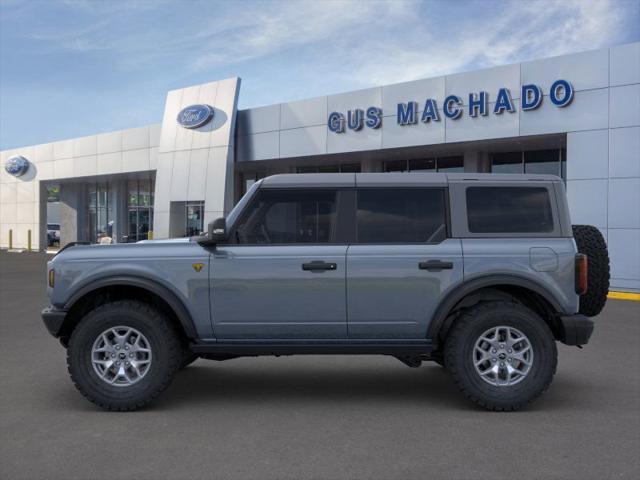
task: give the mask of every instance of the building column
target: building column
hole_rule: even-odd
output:
[[[464,154],[464,171],[472,173],[491,173],[491,167],[489,155],[487,152],[475,151],[466,151]]]
[[[82,235],[86,213],[86,204],[83,184],[70,184],[64,183],[60,185],[60,248],[71,242],[78,241]]]

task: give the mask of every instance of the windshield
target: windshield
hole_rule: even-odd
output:
[[[234,224],[237,219],[238,215],[242,212],[249,200],[262,182],[262,179],[253,184],[228,215],[226,219],[227,230],[229,231],[230,227]]]

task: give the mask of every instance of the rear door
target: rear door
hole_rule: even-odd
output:
[[[463,272],[461,240],[448,237],[446,188],[442,187],[372,187],[356,189],[356,242],[349,246],[347,257],[347,293],[348,333],[350,338],[370,339],[424,339],[431,316],[443,294],[451,285],[462,280]]]
[[[347,334],[346,319],[346,242],[341,242],[338,224],[338,207],[341,196],[340,190],[327,188],[288,189],[261,189],[243,212],[232,232],[234,244],[218,245],[212,255],[211,282],[212,290],[211,305],[215,337],[219,339],[345,339]]]

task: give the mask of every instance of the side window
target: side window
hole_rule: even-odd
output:
[[[333,190],[274,190],[264,189],[259,192],[256,198],[248,208],[236,229],[236,241],[240,244],[286,244],[309,243],[330,243],[334,241],[335,235],[336,213],[336,198],[337,192]]]
[[[357,211],[356,218],[358,243],[436,243],[446,239],[446,222],[444,189],[415,188],[409,189],[378,188],[364,189],[357,190]]]
[[[548,190],[543,187],[468,187],[466,191],[466,200],[469,231],[473,233],[537,233],[552,232],[554,228],[553,218]]]

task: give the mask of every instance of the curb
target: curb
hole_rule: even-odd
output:
[[[628,300],[633,301],[640,301],[640,293],[623,292],[617,291],[610,291],[607,297],[610,299]]]

